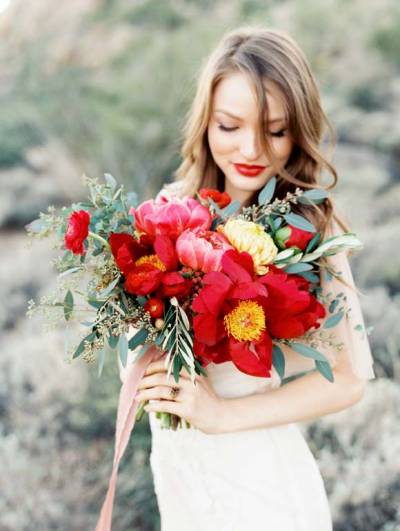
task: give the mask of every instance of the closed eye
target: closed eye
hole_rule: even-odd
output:
[[[227,132],[231,132],[236,130],[239,127],[228,128],[221,124],[218,124],[218,128],[223,131]],[[286,129],[281,129],[280,131],[274,132],[270,132],[271,135],[275,137],[282,137],[285,135]]]

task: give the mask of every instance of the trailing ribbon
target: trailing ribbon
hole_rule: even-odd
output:
[[[132,431],[135,423],[138,403],[134,398],[139,383],[148,365],[155,359],[159,357],[160,353],[153,349],[149,349],[140,359],[133,363],[121,387],[118,406],[115,437],[115,444],[113,464],[108,489],[95,530],[96,531],[111,531],[113,505],[119,464],[127,446]]]

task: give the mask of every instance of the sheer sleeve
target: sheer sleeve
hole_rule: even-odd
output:
[[[321,345],[317,348],[327,357],[332,367],[339,366],[352,371],[355,376],[361,379],[372,379],[376,377],[373,368],[373,360],[360,303],[346,251],[327,257],[327,265],[335,271],[341,273],[340,278],[348,284],[346,285],[333,276],[330,281],[325,273],[321,273],[322,302],[327,309],[330,304],[325,302],[330,299],[334,299],[341,293],[340,301],[344,301],[342,305],[346,311],[340,322],[331,328],[325,329],[332,337],[332,346]],[[286,365],[285,372],[285,378],[301,373],[310,371],[315,369],[314,361],[297,353],[287,345],[281,345],[285,358]],[[334,235],[343,233],[335,222],[329,228],[324,236],[324,240]],[[332,314],[327,311],[327,316],[321,322],[321,330],[324,323]],[[342,345],[339,351],[337,345]]]
[[[338,324],[330,329],[334,337],[335,342],[343,344],[339,351],[329,349],[325,351],[333,366],[339,364],[348,366],[356,377],[363,379],[374,379],[373,359],[359,299],[348,257],[346,252],[341,252],[335,255],[327,257],[327,264],[335,271],[340,273],[340,278],[348,285],[344,284],[334,276],[329,281],[329,276],[322,272],[321,279],[322,296],[327,296],[332,293],[334,298],[341,294],[340,299],[343,303],[345,314]],[[334,221],[325,234],[324,239],[343,233]],[[321,325],[332,315],[329,313]]]

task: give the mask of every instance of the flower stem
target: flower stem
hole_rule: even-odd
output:
[[[106,249],[110,250],[110,246],[108,242],[102,237],[97,234],[90,231],[89,230],[88,236],[101,242]]]

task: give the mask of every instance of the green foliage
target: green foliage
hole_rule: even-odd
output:
[[[180,28],[185,22],[186,18],[181,13],[178,5],[165,1],[161,2],[158,0],[147,0],[147,1],[137,6],[122,11],[121,18],[124,22],[128,22],[135,25],[155,30],[165,29],[170,30],[174,30]]]
[[[376,49],[381,53],[383,57],[400,70],[400,8],[398,3],[396,1],[391,7],[386,14],[385,18],[377,21],[377,25],[370,34],[368,39],[370,47]]]
[[[31,102],[16,101],[11,97],[7,98],[5,97],[0,99],[1,112],[0,115],[0,168],[13,166],[24,163],[24,157],[25,151],[30,147],[42,143],[44,136],[39,126],[34,107]]]

